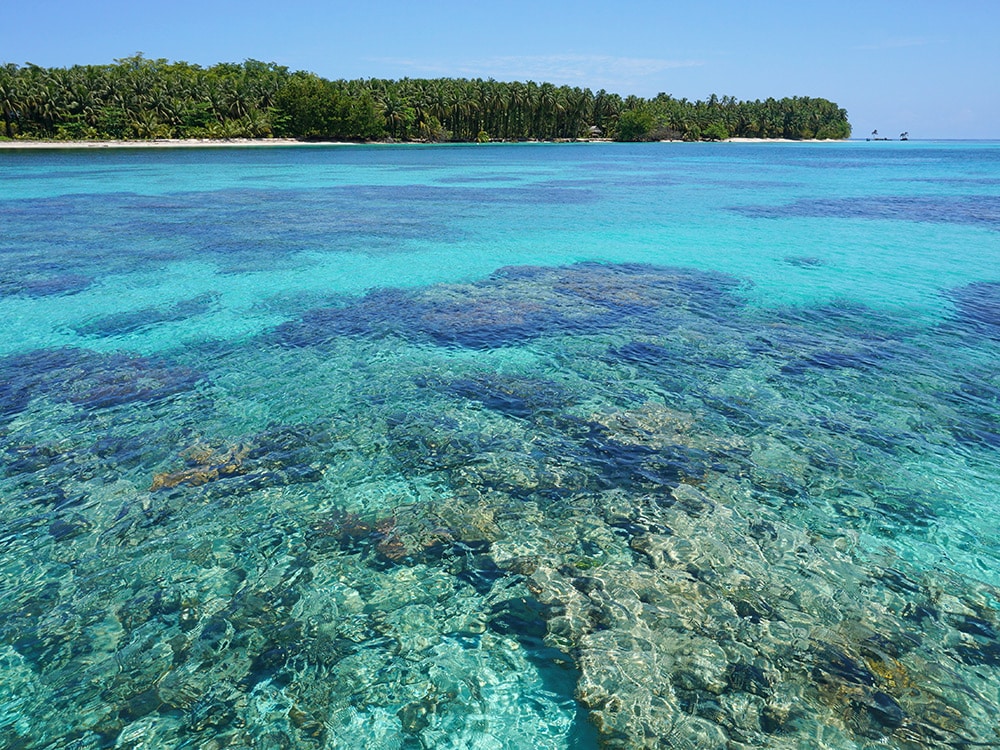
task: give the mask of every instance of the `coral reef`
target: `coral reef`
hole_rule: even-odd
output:
[[[1,730],[13,747],[246,746],[288,747],[791,748],[807,747],[924,749],[995,744],[1000,681],[1000,590],[982,563],[997,555],[995,532],[975,524],[991,515],[973,486],[927,480],[942,451],[970,461],[995,449],[996,382],[991,372],[921,365],[927,343],[913,324],[848,304],[775,312],[744,307],[736,280],[700,272],[638,265],[581,264],[562,268],[507,268],[478,283],[379,291],[310,311],[243,345],[199,348],[204,369],[168,359],[67,348],[14,354],[0,360],[4,509],[0,600]],[[129,329],[125,318],[105,331]]]

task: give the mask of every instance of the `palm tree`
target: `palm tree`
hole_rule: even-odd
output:
[[[11,62],[0,67],[0,109],[4,122],[4,131],[7,138],[14,138],[13,124],[17,116],[19,106],[18,87],[18,67]]]
[[[55,130],[55,125],[67,111],[65,104],[61,99],[61,94],[64,87],[60,69],[47,70],[39,66],[29,63],[24,96],[27,118],[32,125],[39,130],[40,134],[51,136]]]
[[[395,139],[400,135],[405,135],[405,128],[407,124],[408,114],[404,101],[394,94],[388,94],[382,104],[382,113],[389,131],[391,137]]]
[[[504,138],[511,140],[522,140],[525,136],[524,128],[525,116],[525,109],[528,98],[526,86],[518,81],[508,85],[508,103],[505,115]]]

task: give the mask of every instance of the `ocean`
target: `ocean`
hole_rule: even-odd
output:
[[[841,142],[302,146],[263,148],[0,150],[0,748],[574,748],[923,748],[993,746],[1000,741],[1000,142]]]

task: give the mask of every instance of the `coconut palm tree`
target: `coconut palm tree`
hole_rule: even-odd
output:
[[[18,66],[11,62],[0,67],[0,114],[4,122],[4,133],[7,138],[14,138],[14,132],[13,125],[18,116],[18,112],[20,104],[18,93],[18,77],[19,71]]]

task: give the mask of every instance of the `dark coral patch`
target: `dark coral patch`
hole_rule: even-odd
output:
[[[469,284],[437,285],[421,290],[378,289],[343,305],[309,310],[298,320],[282,324],[273,332],[273,340],[284,346],[323,346],[342,336],[379,337],[392,334],[440,345],[476,349],[490,349],[521,344],[552,333],[593,334],[631,322],[655,328],[671,325],[670,319],[680,311],[725,319],[742,303],[734,293],[739,285],[735,279],[719,274],[635,264],[582,263],[566,267],[527,266],[503,268],[481,281]]]
[[[996,376],[992,372],[971,371],[962,374],[959,386],[953,390],[938,394],[939,399],[953,411],[952,417],[949,421],[948,426],[953,436],[962,444],[990,448],[1000,448],[1000,386],[992,383]]]
[[[414,188],[340,186],[321,189],[234,189],[153,195],[123,193],[80,194],[2,202],[9,229],[2,238],[4,253],[21,271],[42,278],[50,274],[48,253],[37,253],[39,236],[49,243],[73,248],[62,256],[63,272],[98,277],[158,267],[166,260],[207,260],[228,272],[269,271],[278,265],[295,263],[294,256],[320,247],[353,253],[360,244],[370,251],[397,252],[408,240],[428,236],[450,238],[452,232],[423,205],[422,192]],[[128,246],[128,252],[109,252],[109,236]]]
[[[819,258],[811,256],[786,256],[783,260],[787,264],[802,268],[812,268],[825,265],[825,261]]]
[[[947,295],[955,305],[958,323],[973,333],[994,340],[1000,340],[1000,282],[975,282],[950,291]]]
[[[575,401],[574,397],[555,383],[545,379],[509,376],[493,373],[481,373],[470,377],[457,379],[443,386],[443,390],[458,397],[480,403],[485,407],[515,418],[534,419],[556,415]]]
[[[93,278],[83,275],[70,273],[22,279],[0,279],[0,295],[19,295],[31,297],[42,297],[73,294],[85,289],[93,283]]]
[[[82,335],[93,335],[105,337],[124,335],[156,324],[182,321],[209,311],[216,298],[214,294],[206,293],[176,303],[166,308],[152,307],[112,314],[76,327],[75,330]]]
[[[289,348],[327,345],[342,336],[353,336],[380,338],[391,333],[399,323],[398,316],[412,314],[415,310],[413,293],[406,290],[396,289],[374,289],[356,301],[306,310],[297,321],[289,321],[278,326],[268,338],[281,345]]]
[[[105,354],[85,349],[67,347],[36,350],[0,358],[0,416],[12,416],[23,410],[34,397],[44,396],[56,401],[72,403],[86,409],[106,408],[128,403],[156,401],[193,388],[204,378],[198,371],[155,357],[134,356],[122,353]]]
[[[578,316],[559,311],[552,306],[530,300],[487,298],[430,304],[425,306],[411,328],[410,334],[423,334],[439,345],[478,349],[490,349],[516,345],[535,339],[547,333],[576,328],[583,332],[609,327],[613,322],[610,316],[600,311],[587,311]]]
[[[640,341],[633,341],[621,346],[613,347],[609,350],[609,356],[614,361],[622,361],[655,367],[659,367],[671,364],[677,360],[677,354],[664,346],[655,343]]]
[[[980,195],[961,196],[873,196],[833,199],[805,199],[781,206],[746,206],[733,208],[737,213],[754,218],[821,218],[887,220],[960,224],[979,226],[1000,231],[1000,197]]]
[[[816,350],[800,358],[793,360],[782,366],[781,373],[788,375],[797,375],[813,370],[830,370],[845,369],[868,370],[876,368],[883,357],[881,353],[875,350],[842,351],[832,350]]]

